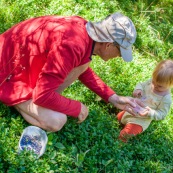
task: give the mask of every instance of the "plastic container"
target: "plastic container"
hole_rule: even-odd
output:
[[[145,108],[144,108],[139,105],[138,105],[136,101],[134,101],[136,105],[136,107],[132,109],[135,114],[141,114],[147,109]]]
[[[19,142],[19,152],[23,150],[32,150],[34,153],[38,155],[38,157],[42,156],[44,154],[46,147],[48,139],[46,134],[45,131],[44,132],[41,128],[34,126],[30,126],[24,129],[20,139]]]

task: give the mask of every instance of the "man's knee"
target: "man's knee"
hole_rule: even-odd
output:
[[[31,101],[33,100],[28,100],[30,101],[24,102],[22,103],[15,106],[15,107],[22,115],[25,119],[25,120],[31,124],[38,126],[46,130],[54,132],[58,131],[65,125],[67,121],[67,117],[65,114],[58,112],[36,105]]]
[[[57,123],[54,124],[54,126],[51,126],[51,131],[54,132],[61,130],[66,123],[67,121],[67,116],[65,115],[63,116],[59,119],[57,119]]]
[[[43,121],[40,122],[41,126],[46,130],[53,132],[55,132],[61,130],[66,123],[67,121],[67,117],[64,113],[63,115],[52,118],[51,117],[47,120]]]

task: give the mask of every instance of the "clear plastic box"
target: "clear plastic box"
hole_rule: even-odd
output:
[[[20,139],[19,142],[19,152],[25,149],[26,150],[31,150],[36,154],[38,155],[38,158],[44,154],[46,147],[48,139],[45,130],[44,132],[41,128],[34,126],[30,126],[24,129]]]

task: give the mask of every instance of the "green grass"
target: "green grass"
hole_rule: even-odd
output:
[[[117,139],[121,129],[115,117],[118,110],[112,106],[99,100],[97,96],[89,90],[78,81],[77,81],[64,92],[65,96],[79,100],[86,104],[90,110],[89,117],[81,124],[76,124],[77,120],[69,117],[67,123],[62,130],[56,133],[47,133],[48,137],[48,142],[46,152],[40,159],[36,159],[32,154],[25,152],[18,154],[18,143],[22,132],[25,127],[30,125],[23,120],[20,114],[13,109],[0,104],[0,172],[17,173],[173,173],[173,117],[172,119],[173,108],[165,120],[158,122],[153,122],[146,132],[130,140],[127,144],[123,143]],[[119,94],[126,96],[130,96],[136,83],[150,78],[154,67],[157,62],[163,59],[173,58],[173,35],[172,12],[173,0],[136,0],[123,0],[119,1],[107,0],[91,0],[87,1],[79,0],[26,0],[0,0],[0,34],[17,23],[28,18],[38,16],[54,14],[59,15],[79,15],[91,21],[98,21],[111,13],[118,11],[122,12],[130,17],[134,21],[138,35],[134,48],[134,61],[130,63],[126,63],[119,59],[114,59],[107,62],[106,63],[97,57],[92,60],[91,66],[101,78]]]

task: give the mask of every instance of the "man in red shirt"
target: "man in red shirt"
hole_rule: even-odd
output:
[[[33,125],[37,126],[50,131],[56,131],[61,129],[67,121],[67,115],[75,117],[81,122],[87,118],[88,114],[88,108],[81,102],[67,98],[60,93],[77,79],[106,101],[111,103],[118,108],[124,110],[127,106],[131,107],[135,107],[133,101],[129,98],[116,95],[114,91],[103,82],[92,70],[89,66],[92,55],[97,55],[106,61],[113,58],[122,56],[125,61],[132,61],[132,51],[131,47],[136,38],[136,30],[131,20],[120,13],[114,13],[102,21],[93,23],[86,20],[78,16],[65,17],[59,16],[45,16],[29,19],[19,23],[0,35],[0,101],[9,106],[13,106],[19,111],[26,121]]]

